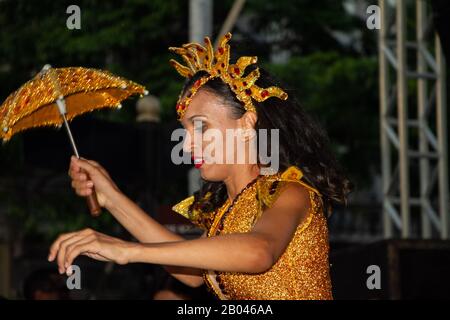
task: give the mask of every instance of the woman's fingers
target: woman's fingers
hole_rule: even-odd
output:
[[[72,177],[73,180],[83,181],[87,180],[88,177],[87,174],[83,173],[75,173]]]
[[[70,266],[72,265],[73,261],[80,253],[76,254],[76,249],[80,246],[93,242],[96,240],[96,236],[93,234],[73,242],[67,245],[66,250],[65,250],[63,259],[62,266],[65,270]]]
[[[78,173],[80,174],[76,174],[72,179],[71,184],[72,188],[76,190],[77,192],[82,189],[89,188],[93,187],[94,185],[93,181],[89,180],[87,175],[83,173]]]
[[[65,264],[67,248],[71,245],[80,241],[84,241],[87,238],[93,237],[95,233],[90,233],[85,231],[81,231],[69,238],[61,242],[58,252],[57,256],[57,260],[58,268],[60,273],[64,273],[66,267]]]
[[[75,169],[78,167],[83,170],[87,172],[90,176],[95,175],[96,175],[100,172],[97,166],[95,166],[89,162],[83,159],[77,159],[77,158],[72,156],[71,161],[71,162],[75,164]]]
[[[95,237],[90,237],[72,244],[67,250],[65,254],[64,267],[66,269],[72,265],[77,256],[81,254],[88,254],[98,256],[99,244]],[[100,260],[106,260],[105,258]]]
[[[125,253],[122,240],[116,239],[96,232],[90,229],[86,229],[82,231],[62,235],[55,241],[50,250],[49,261],[53,260],[55,256],[60,274],[66,272],[69,276],[72,271],[70,267],[75,259],[80,255],[85,255],[94,259],[102,261],[114,261],[120,264],[128,263],[127,259],[124,255]]]
[[[86,159],[84,158],[80,158],[80,160],[85,161],[89,163],[93,166],[96,167],[101,167],[99,163],[93,160]]]
[[[94,167],[96,168],[107,177],[109,178],[110,177],[108,173],[98,162],[91,160],[89,160],[84,158],[80,158],[80,159],[89,163]]]
[[[89,180],[79,181],[81,180],[72,180],[71,185],[75,190],[80,190],[88,188],[92,188],[94,185],[93,181]]]
[[[97,162],[81,158],[71,157],[71,164],[70,175],[72,178],[72,186],[75,190],[77,195],[85,197],[94,193],[94,187],[97,194],[97,198],[99,202],[100,206],[104,207],[106,204],[108,195],[112,195],[112,191],[119,190],[117,186],[112,180],[106,170],[100,166]]]
[[[75,175],[80,172],[80,167],[73,161],[71,161],[69,168],[69,172],[68,172],[70,177],[73,178],[74,176]]]
[[[74,156],[71,156],[70,163],[70,167],[75,170],[77,170],[79,167],[77,162],[76,161],[78,158]]]
[[[95,237],[95,232],[90,229],[86,229],[81,231],[64,235],[59,237],[58,239],[52,247],[52,251],[51,255],[53,259],[49,260],[52,261],[56,255],[56,260],[58,265],[59,273],[63,273],[66,267],[64,266],[67,248],[71,245],[79,241],[83,241],[84,239],[91,238]]]
[[[80,172],[81,169],[85,169],[88,173],[91,173],[93,169],[101,173],[107,177],[110,178],[109,174],[98,162],[91,160],[86,159],[81,157],[79,159],[72,155],[71,160],[71,164],[69,172],[69,174],[73,179],[76,174]]]
[[[50,248],[50,250],[48,258],[49,261],[53,261],[57,254],[60,247],[61,242],[71,237],[77,233],[78,232],[70,232],[72,233],[67,233],[59,236],[53,243]]]
[[[90,195],[93,191],[94,183],[91,181],[72,181],[72,187],[74,188],[77,195],[85,197]]]
[[[86,189],[81,189],[81,190],[77,192],[80,196],[86,197],[91,195],[93,193],[93,189],[91,188],[84,188]]]
[[[81,236],[79,232],[71,237],[61,242],[57,255],[56,261],[58,266],[59,273],[63,274],[65,269],[64,266],[64,261],[65,257],[66,247],[70,244],[77,241],[83,237]]]

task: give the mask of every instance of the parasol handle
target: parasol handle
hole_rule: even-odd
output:
[[[93,217],[97,217],[101,215],[102,210],[97,198],[97,193],[96,195],[95,187],[93,187],[92,192],[89,196],[86,197],[87,206],[88,206],[90,213]]]
[[[63,97],[60,97],[56,102],[61,116],[63,120],[70,142],[74,153],[77,158],[80,158],[75,142],[66,117],[66,108],[65,103]],[[96,195],[95,187],[93,187],[91,195],[87,196],[86,199],[87,205],[89,209],[91,216],[96,217],[100,216],[102,210],[97,198],[97,193]],[[90,180],[88,173],[86,171],[82,170],[87,176]]]

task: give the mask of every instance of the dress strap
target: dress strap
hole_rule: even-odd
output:
[[[195,207],[194,201],[195,199],[194,195],[193,195],[175,204],[172,208],[173,211],[177,213],[190,220],[193,224],[202,229],[208,231],[210,228],[216,212],[205,212]],[[207,197],[211,196],[208,192]]]
[[[315,188],[310,185],[304,181],[303,176],[304,176],[302,171],[301,170],[301,169],[296,166],[292,166],[288,168],[281,174],[281,180],[284,181],[289,181],[296,182],[302,185],[308,189],[316,193],[320,196],[321,196],[320,192]]]
[[[172,209],[175,212],[185,217],[186,218],[191,220],[191,217],[189,213],[189,209],[192,204],[193,204],[194,200],[194,196],[193,195],[181,201],[173,206]]]

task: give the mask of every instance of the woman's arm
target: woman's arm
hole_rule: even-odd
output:
[[[178,242],[147,244],[132,247],[129,251],[127,257],[130,262],[143,262],[161,264],[176,265],[227,272],[235,272],[256,273],[263,272],[271,268],[285,250],[292,238],[298,225],[305,219],[309,208],[309,194],[307,190],[297,184],[289,184],[271,208],[265,211],[250,233],[228,234],[209,238]]]
[[[118,193],[115,198],[107,208],[108,210],[119,222],[123,226],[138,240],[142,243],[160,243],[178,241],[186,240],[183,237],[171,231],[159,223],[142,210],[142,209],[122,193]],[[198,287],[203,284],[203,279],[201,275],[201,270],[189,268],[173,267],[165,266],[165,269],[174,277],[185,284],[191,287]],[[201,236],[205,237],[206,233]]]
[[[150,216],[135,203],[122,193],[118,192],[110,203],[106,208],[118,221],[122,226],[126,229],[139,241],[143,243],[163,242],[170,241],[177,241],[184,240],[184,238],[166,228]]]
[[[142,244],[130,243],[98,233],[80,236],[71,243],[60,246],[55,242],[55,247],[60,247],[58,251],[58,262],[60,270],[64,272],[77,256],[81,254],[100,260],[114,261],[121,264],[132,262],[142,262],[220,271],[258,273],[269,269],[278,259],[289,243],[299,223],[305,219],[309,208],[309,202],[308,191],[296,184],[288,186],[271,208],[265,211],[251,232],[246,233],[230,234],[207,238],[160,243]]]
[[[183,237],[169,230],[155,220],[146,213],[137,205],[121,192],[113,182],[106,170],[100,166],[97,162],[73,157],[71,163],[69,174],[73,180],[72,184],[78,195],[84,196],[92,192],[93,185],[96,188],[100,203],[115,217],[117,221],[139,241],[143,243],[164,242],[180,241],[185,239]],[[166,267],[167,271],[180,281],[191,287],[199,287],[203,282],[200,270],[193,270],[185,268]],[[89,174],[89,182],[86,175],[79,170],[82,169]],[[92,182],[92,187],[87,186],[90,181]]]
[[[268,249],[268,244],[264,238],[254,233],[244,233],[240,234],[230,234],[208,238],[198,239],[186,241],[148,244],[141,244],[130,247],[126,255],[126,262],[139,262],[161,264],[187,267],[228,272],[234,272],[257,273],[265,271],[271,267],[274,263],[273,258]],[[73,252],[68,252],[68,262],[72,261],[72,257],[78,255],[76,248]]]

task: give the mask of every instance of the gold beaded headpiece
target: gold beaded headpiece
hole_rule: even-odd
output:
[[[169,50],[181,55],[186,64],[185,66],[173,59],[169,61],[181,75],[186,78],[190,78],[200,71],[206,71],[208,74],[195,82],[185,96],[178,99],[176,110],[180,119],[181,119],[195,94],[206,82],[214,78],[219,78],[224,82],[229,85],[230,89],[236,94],[237,99],[243,103],[246,111],[257,111],[251,99],[262,102],[271,97],[275,97],[284,100],[288,98],[288,94],[278,87],[261,88],[255,84],[260,75],[258,67],[245,77],[244,74],[245,70],[249,65],[257,63],[257,56],[244,56],[239,58],[235,64],[229,65],[230,53],[230,47],[228,43],[231,38],[231,33],[227,33],[221,40],[218,48],[214,55],[212,45],[209,38],[205,36],[205,46],[195,43],[190,43],[184,44],[181,48],[177,47],[170,47]]]

